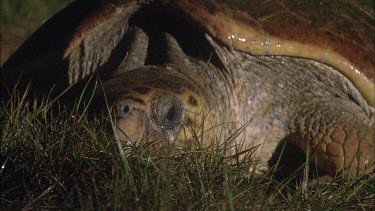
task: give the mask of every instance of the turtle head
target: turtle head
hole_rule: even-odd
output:
[[[138,95],[129,95],[119,99],[114,105],[116,124],[118,130],[118,134],[123,138],[136,139],[148,134],[154,136],[154,138],[167,140],[173,143],[183,124],[186,111],[186,106],[183,100],[179,98],[174,94],[166,91],[161,91],[148,89],[154,93],[150,96]]]
[[[144,67],[118,75],[105,83],[104,87],[111,100],[117,133],[120,140],[124,141],[128,140],[135,142],[144,138],[157,143],[170,143],[183,142],[191,138],[193,134],[191,129],[199,127],[204,103],[201,96],[192,85],[181,75],[159,67]]]

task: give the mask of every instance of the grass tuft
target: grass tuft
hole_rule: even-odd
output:
[[[306,209],[331,210],[362,209],[366,210],[374,208],[374,176],[369,176],[353,179],[343,179],[326,184],[319,184],[315,186],[303,185],[290,186],[289,182],[293,179],[293,175],[282,182],[274,181],[271,173],[267,176],[257,175],[248,171],[254,163],[252,160],[253,150],[241,151],[232,156],[226,156],[227,144],[204,147],[202,136],[198,131],[192,148],[178,148],[171,145],[157,150],[145,140],[135,144],[122,143],[122,149],[118,148],[108,115],[88,116],[87,105],[80,99],[76,106],[68,109],[55,100],[28,101],[22,97],[13,97],[11,102],[0,106],[0,126],[1,130],[0,155],[0,179],[0,208],[33,209],[99,209],[138,209],[142,210],[157,209],[168,210],[183,209],[193,210],[202,209],[225,210]],[[217,144],[221,138],[231,142],[237,136],[236,132],[229,137],[217,137]],[[121,149],[125,153],[122,159],[120,155]]]

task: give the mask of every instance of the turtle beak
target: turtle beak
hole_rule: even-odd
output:
[[[164,130],[163,129],[162,133],[164,137],[168,142],[169,143],[174,143],[175,140],[177,135],[180,128],[179,127],[177,132],[174,131]]]
[[[123,141],[129,141],[133,143],[141,140],[145,138],[150,142],[158,142],[162,141],[163,142],[167,141],[169,143],[174,143],[180,130],[181,126],[176,126],[173,129],[161,128],[160,127],[156,129],[152,126],[151,126],[148,118],[145,112],[134,112],[134,114],[125,119],[125,118],[117,116],[116,119],[116,133],[119,139]]]

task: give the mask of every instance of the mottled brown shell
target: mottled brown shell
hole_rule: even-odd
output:
[[[114,64],[114,61],[108,62],[114,50],[119,44],[128,28],[128,21],[136,11],[148,5],[153,4],[171,9],[193,23],[199,26],[206,32],[223,44],[235,49],[255,55],[283,55],[313,59],[327,64],[333,67],[350,79],[371,106],[374,106],[374,68],[375,64],[374,41],[375,28],[374,11],[354,0],[321,0],[301,1],[279,0],[169,0],[104,0],[100,1],[76,1],[45,23],[2,67],[3,84],[7,83],[11,84],[21,75],[26,79],[33,77],[37,85],[42,85],[47,81],[51,82],[46,87],[59,83],[63,88],[69,84],[73,84],[93,73],[108,63]]]
[[[339,1],[333,0],[319,1],[259,0],[225,1],[177,0],[172,3],[186,16],[224,44],[238,50],[256,55],[283,55],[313,59],[327,64],[333,67],[350,79],[371,106],[374,106],[374,35],[375,31],[373,11],[358,2],[352,1]]]

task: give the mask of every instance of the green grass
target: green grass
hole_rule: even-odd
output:
[[[67,110],[56,101],[52,102],[47,100],[28,102],[20,98],[14,98],[11,105],[1,105],[0,110],[0,156],[0,187],[0,208],[31,209],[128,209],[149,210],[153,209],[170,210],[268,210],[280,209],[301,210],[307,209],[322,210],[339,210],[356,209],[369,210],[374,208],[374,176],[369,176],[348,180],[342,179],[329,184],[310,186],[288,184],[289,177],[284,181],[274,181],[271,173],[267,175],[259,175],[249,172],[249,168],[254,164],[251,159],[251,150],[232,156],[225,156],[226,147],[222,145],[215,145],[202,149],[201,138],[196,138],[192,147],[183,149],[168,145],[164,149],[155,150],[145,141],[135,144],[121,143],[122,147],[118,147],[111,128],[111,123],[107,115],[93,116],[87,113],[83,103]],[[123,157],[120,152],[124,152]]]
[[[375,5],[375,1],[373,0],[361,0],[363,3],[371,7],[374,7]]]

